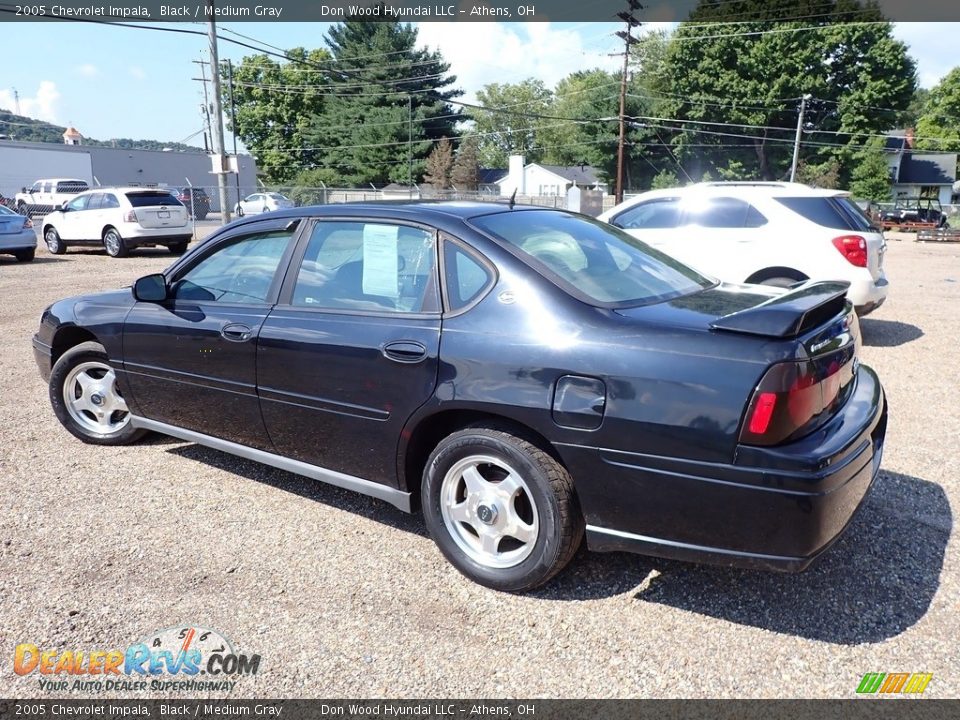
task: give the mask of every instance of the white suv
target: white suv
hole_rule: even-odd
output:
[[[60,209],[45,216],[42,222],[42,232],[47,249],[53,254],[63,254],[69,245],[102,245],[110,257],[124,257],[135,247],[165,245],[174,255],[185,252],[192,235],[187,209],[168,190],[138,187],[98,188],[79,194]]]
[[[730,283],[758,283],[787,287],[806,280],[842,280],[850,282],[848,296],[862,316],[883,304],[889,287],[882,265],[886,244],[882,234],[845,192],[816,189],[796,183],[716,182],[648,192],[630,199],[598,216],[602,219],[708,275]]]

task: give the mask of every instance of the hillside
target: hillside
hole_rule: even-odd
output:
[[[6,110],[0,109],[0,135],[5,135],[12,140],[62,144],[65,127],[27,117],[14,114]],[[169,148],[175,151],[202,151],[202,148],[175,142],[164,142],[153,140],[137,140],[126,138],[120,138],[103,141],[84,137],[83,144],[88,146],[115,147],[130,149],[161,150]]]

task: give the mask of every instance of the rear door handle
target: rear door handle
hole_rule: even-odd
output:
[[[251,328],[241,323],[229,323],[222,327],[220,333],[222,337],[229,341],[236,342],[246,342],[252,338],[253,332]]]
[[[396,362],[407,363],[416,363],[421,361],[427,357],[427,348],[421,343],[414,341],[395,341],[386,344],[382,349],[382,353],[386,358]]]

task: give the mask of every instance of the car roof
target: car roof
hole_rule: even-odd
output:
[[[153,193],[157,192],[166,193],[170,193],[177,189],[173,188],[147,187],[137,186],[96,186],[89,189],[78,194],[94,194],[100,192],[130,193],[147,192]]]
[[[369,201],[350,203],[340,203],[299,207],[271,212],[269,217],[275,219],[287,217],[294,218],[310,216],[361,216],[370,212],[382,212],[399,217],[406,217],[410,219],[434,217],[467,219],[478,216],[503,212],[511,212],[538,210],[562,212],[567,211],[528,205],[516,205],[511,209],[505,198],[503,202],[429,200]],[[242,222],[256,222],[258,217],[245,218]]]
[[[848,196],[849,192],[833,189],[816,188],[800,183],[778,182],[735,182],[717,182],[699,183],[686,186],[654,190],[639,194],[629,199],[630,202],[659,197],[680,197],[688,195],[702,195],[748,197],[823,197]]]

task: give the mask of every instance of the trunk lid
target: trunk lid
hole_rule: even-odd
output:
[[[0,234],[19,234],[23,228],[26,217],[20,215],[8,214],[4,213],[0,215]]]

